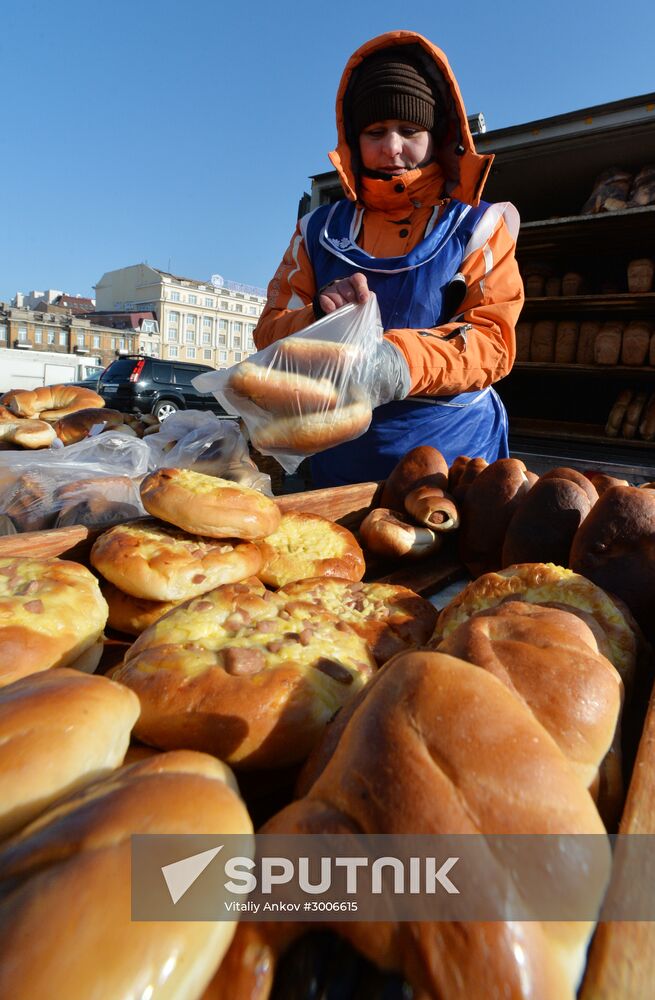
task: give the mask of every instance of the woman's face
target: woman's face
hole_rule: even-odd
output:
[[[432,159],[433,149],[433,138],[431,133],[410,122],[394,120],[387,120],[371,124],[362,131],[359,138],[360,153],[363,166],[367,169],[395,176],[422,165]]]

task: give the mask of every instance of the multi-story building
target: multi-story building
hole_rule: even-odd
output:
[[[156,333],[141,332],[139,344],[141,352],[160,357],[199,362],[222,369],[242,360],[254,351],[253,332],[266,300],[265,290],[225,280],[216,274],[208,282],[177,276],[145,264],[137,264],[105,273],[95,287],[96,295],[96,309],[105,312],[154,312],[159,327]]]
[[[8,303],[0,302],[0,347],[61,353],[76,354],[105,367],[121,353],[135,353],[138,349],[139,331],[129,330],[118,330],[95,323],[89,319],[66,313],[13,307]]]

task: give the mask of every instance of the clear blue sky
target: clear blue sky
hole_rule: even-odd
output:
[[[104,271],[142,261],[199,279],[216,272],[235,280],[265,287],[286,247],[294,227],[299,197],[309,186],[308,176],[331,169],[326,154],[335,141],[334,96],[346,58],[365,40],[387,30],[405,28],[422,32],[445,50],[457,76],[469,113],[484,111],[489,130],[654,91],[655,3],[637,0],[630,3],[496,0],[458,4],[419,0],[404,5],[388,0],[229,2],[225,0],[114,0],[104,3],[75,0],[7,0],[0,15],[1,114],[0,147],[0,299],[8,300],[19,290],[50,287],[88,296]]]

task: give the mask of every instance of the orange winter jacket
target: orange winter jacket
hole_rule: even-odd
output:
[[[419,34],[397,30],[368,41],[351,57],[344,71],[337,95],[338,145],[329,157],[336,168],[346,197],[358,203],[362,219],[357,242],[366,252],[377,257],[402,257],[422,240],[451,197],[476,207],[494,156],[476,154],[459,88],[444,54]],[[524,302],[523,287],[515,258],[518,212],[507,202],[488,210],[477,225],[459,270],[466,283],[466,294],[454,320],[428,331],[434,335],[425,337],[425,329],[387,329],[384,336],[400,348],[410,370],[410,395],[448,395],[484,388],[508,374],[515,358],[514,327]],[[434,83],[441,91],[442,105],[448,109],[448,123],[443,140],[435,151],[435,162],[389,180],[358,176],[356,157],[346,141],[342,102],[352,71],[366,57],[380,49],[403,44],[421,45],[434,66]],[[302,219],[298,224],[290,244],[268,288],[267,303],[253,335],[258,350],[315,322],[312,301],[318,290],[304,241]],[[444,338],[462,324],[470,325],[466,337]]]

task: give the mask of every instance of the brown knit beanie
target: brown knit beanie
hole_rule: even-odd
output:
[[[388,120],[399,120],[411,122],[429,131],[433,130],[435,123],[435,96],[429,81],[423,72],[411,58],[394,48],[377,53],[365,59],[357,70],[350,99],[350,122],[354,135],[359,135],[363,129],[374,122]]]

